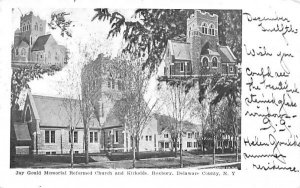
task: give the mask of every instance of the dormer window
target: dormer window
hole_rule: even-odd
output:
[[[205,56],[202,60],[202,64],[204,67],[208,67],[208,58],[206,57]]]

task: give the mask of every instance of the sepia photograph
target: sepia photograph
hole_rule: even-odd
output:
[[[63,9],[41,8],[24,8],[14,7],[12,11],[12,24],[14,32],[11,42],[11,58],[10,145],[10,168],[49,168],[53,169],[68,168],[123,169],[237,169],[241,170],[241,114],[242,10],[236,9],[151,9],[69,8]]]

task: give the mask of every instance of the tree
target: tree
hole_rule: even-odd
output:
[[[140,57],[148,57],[143,65],[143,68],[148,67],[151,73],[159,66],[164,55],[168,40],[178,36],[186,34],[186,21],[189,16],[194,13],[194,10],[184,9],[137,9],[134,14],[135,21],[127,21],[123,15],[116,11],[111,13],[108,9],[101,9],[99,8],[95,9],[96,13],[93,20],[97,19],[101,21],[109,20],[111,27],[107,37],[114,37],[122,32],[123,38],[127,43],[122,52],[128,52],[136,55]],[[242,17],[241,11],[237,10],[205,10],[208,12],[217,14],[219,17],[219,40],[221,45],[229,45],[235,55],[238,59],[238,62],[241,62],[241,43],[242,39],[241,35],[242,27],[241,17]]]
[[[190,116],[199,122],[199,130],[201,130],[201,134],[198,139],[198,143],[200,143],[202,147],[202,152],[205,153],[205,146],[207,139],[207,138],[211,137],[209,135],[211,132],[211,130],[209,126],[209,98],[213,97],[212,96],[208,96],[212,94],[207,91],[209,90],[204,90],[205,94],[205,96],[207,96],[203,101],[194,103],[194,105],[191,111],[191,112]]]
[[[180,79],[180,80],[173,79],[165,83],[161,83],[159,84],[160,96],[161,97],[163,101],[163,105],[166,107],[165,111],[168,112],[171,117],[175,120],[175,124],[171,124],[171,129],[174,129],[175,135],[175,140],[177,140],[179,135],[180,142],[180,166],[182,169],[183,165],[182,152],[182,144],[183,124],[184,120],[186,120],[193,106],[193,105],[196,101],[195,93],[194,90],[190,89],[192,83],[191,80],[185,79],[184,80]],[[175,143],[175,148],[177,148],[176,143],[177,145],[177,141]]]
[[[226,99],[228,103],[228,116],[229,124],[232,125],[233,137],[235,141],[236,153],[236,159],[238,162],[238,141],[237,137],[241,128],[240,127],[240,123],[239,118],[240,120],[241,103],[240,99],[241,95],[241,73],[236,76],[228,77],[226,76],[219,79],[215,84],[212,90],[212,91],[216,92],[216,95],[210,104],[214,105],[218,104],[222,99],[226,98]]]
[[[98,61],[93,61],[88,57],[91,57],[91,51],[86,51],[86,48],[83,52],[84,60],[88,62],[86,63],[81,70],[81,99],[80,108],[84,129],[85,154],[85,163],[88,164],[89,162],[89,135],[88,137],[89,131],[89,125],[92,121],[97,120],[101,128],[100,118],[100,114],[99,101],[101,97],[102,91],[102,86],[101,86],[103,71],[102,56],[99,56],[100,60]]]
[[[67,119],[69,131],[69,136],[71,143],[70,155],[71,161],[71,168],[73,168],[74,162],[74,133],[79,124],[82,122],[82,116],[80,112],[81,99],[80,90],[80,76],[78,72],[78,68],[74,65],[70,68],[71,64],[68,69],[66,71],[66,75],[62,81],[59,81],[59,94],[63,97],[63,101],[61,107],[62,108],[63,108],[66,113],[61,114],[65,117],[61,117]]]
[[[136,154],[136,150],[139,154],[139,142],[144,129],[146,127],[153,115],[153,113],[157,105],[157,100],[145,99],[145,95],[147,91],[149,81],[148,76],[145,71],[142,70],[142,59],[137,59],[133,56],[127,56],[115,61],[117,65],[114,70],[121,77],[123,87],[122,92],[121,104],[114,109],[121,122],[124,122],[125,129],[129,134],[132,141],[133,163],[133,168],[135,168]]]

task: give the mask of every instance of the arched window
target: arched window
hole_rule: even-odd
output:
[[[55,54],[55,60],[57,60],[58,62],[59,59],[57,51]]]
[[[210,24],[209,29],[209,34],[214,36],[215,34],[215,26],[212,24]]]
[[[207,57],[203,57],[202,61],[202,65],[205,67],[208,67],[208,58]]]
[[[36,22],[34,27],[37,32],[38,30],[38,24]]]
[[[15,49],[16,55],[16,56],[20,54],[18,52],[20,51],[17,49]]]
[[[21,51],[21,55],[24,56],[26,55],[26,51],[25,48],[22,48]]]
[[[202,32],[203,34],[207,34],[208,30],[208,26],[207,23],[203,22],[202,25]]]
[[[29,107],[28,105],[26,110],[25,114],[26,112],[25,117],[25,121],[27,122],[31,121],[31,112]]]
[[[212,62],[212,67],[218,67],[217,60],[217,58],[215,57],[213,57]]]

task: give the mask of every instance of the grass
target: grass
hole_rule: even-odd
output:
[[[155,152],[140,152],[136,155],[136,159],[140,159],[157,158],[174,157],[174,152],[165,152],[157,151]],[[112,153],[107,155],[110,161],[130,160],[134,159],[133,158],[132,152],[122,152],[118,153]]]

